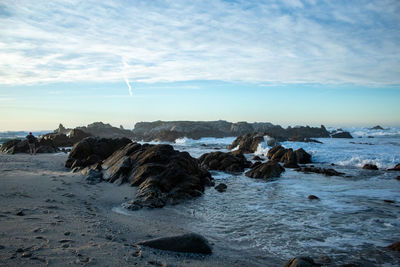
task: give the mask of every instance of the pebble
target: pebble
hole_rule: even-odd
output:
[[[17,213],[15,214],[18,216],[24,216],[25,214],[22,210]]]
[[[31,257],[32,255],[32,253],[28,251],[29,252],[24,252],[21,256],[25,258]]]

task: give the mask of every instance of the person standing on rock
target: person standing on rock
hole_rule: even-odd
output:
[[[26,136],[26,138],[28,142],[30,153],[30,155],[36,155],[36,151],[35,147],[36,137],[33,136],[32,132],[30,132],[29,135]]]

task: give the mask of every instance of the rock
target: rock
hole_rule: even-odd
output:
[[[58,149],[52,146],[40,146],[36,149],[36,153],[55,153],[59,151]]]
[[[256,167],[262,164],[262,162],[261,161],[257,161],[253,163],[252,163],[250,167],[251,169]]]
[[[285,167],[292,168],[296,168],[300,167],[296,164],[304,164],[311,163],[311,155],[306,152],[301,148],[295,151],[294,152],[292,148],[286,149],[279,145],[280,146],[275,146],[268,151],[267,156],[270,160],[279,162],[283,162]]]
[[[219,152],[213,152],[204,154],[198,159],[201,167],[206,169],[213,170],[217,170],[231,172],[242,172],[245,168],[249,168],[251,166],[251,162],[247,161],[243,154],[237,152],[235,153],[226,153],[217,151]]]
[[[378,170],[378,167],[376,165],[372,164],[365,164],[363,167],[363,169],[372,170]]]
[[[353,138],[349,132],[338,132],[340,133],[335,133],[330,136],[333,138]]]
[[[396,179],[400,181],[400,176],[396,176],[398,177]]]
[[[94,136],[102,138],[128,138],[130,139],[134,137],[134,135],[132,131],[124,129],[122,129],[118,127],[114,127],[107,123],[99,122],[95,122],[83,127],[78,127],[74,129],[80,130],[92,136]]]
[[[337,172],[336,170],[329,168],[329,169],[314,167],[302,167],[295,170],[306,173],[310,173],[311,172],[316,173],[323,174],[327,176],[343,176],[344,174],[345,173]]]
[[[171,145],[150,145],[146,144],[130,143],[123,148],[115,152],[103,162],[102,167],[103,179],[109,182],[118,183],[129,183],[133,186],[138,186],[138,190],[135,199],[124,204],[126,208],[135,210],[143,207],[154,208],[160,208],[168,203],[175,204],[184,200],[200,196],[204,191],[205,186],[211,184],[212,177],[208,171],[199,167],[197,160],[191,157],[189,153],[176,151]]]
[[[95,164],[108,157],[112,154],[117,150],[132,142],[130,139],[124,138],[109,139],[105,138],[92,137],[88,137],[75,144],[70,153],[67,161],[64,167],[70,168],[74,168],[78,167],[83,168],[93,164]]]
[[[27,140],[13,139],[2,144],[0,151],[8,154],[25,153],[29,153],[29,149],[28,142]]]
[[[15,214],[18,216],[23,216],[26,214],[21,210]]]
[[[309,257],[297,257],[291,259],[284,264],[284,267],[318,267],[322,265],[315,263],[313,259]]]
[[[27,251],[23,253],[22,253],[21,257],[26,258],[28,258],[32,256],[32,252]]]
[[[146,246],[157,249],[164,250],[179,252],[189,253],[212,254],[212,249],[210,245],[206,239],[202,236],[194,233],[187,234],[176,236],[161,238],[139,242],[138,245]]]
[[[232,144],[228,146],[228,149],[233,149],[239,146],[238,150],[242,153],[253,153],[256,151],[259,144],[260,143],[264,141],[264,135],[260,134],[247,134],[236,138]]]
[[[391,204],[395,203],[395,201],[386,199],[382,200],[387,203],[393,203]]]
[[[280,164],[276,162],[272,161],[267,162],[259,165],[244,174],[247,176],[253,178],[262,178],[266,179],[276,177],[280,177],[281,172],[284,172],[284,168],[280,166]]]
[[[257,155],[256,155],[251,159],[257,161],[261,161],[264,160]]]
[[[320,200],[320,198],[314,195],[309,195],[308,198],[310,200]]]
[[[51,133],[43,135],[39,142],[40,145],[45,145],[49,146],[58,147],[72,146],[73,144],[70,139],[66,134],[62,133]]]
[[[76,129],[72,129],[69,134],[69,139],[72,144],[78,143],[79,142],[85,138],[91,136],[91,134],[83,131],[79,129],[75,128]]]
[[[390,171],[400,171],[400,163],[398,163],[394,168],[388,169]]]
[[[227,185],[223,183],[222,183],[218,184],[218,185],[214,187],[217,191],[221,192],[225,192],[227,188]]]
[[[372,130],[383,130],[385,129],[380,126],[380,125],[376,125],[378,126],[375,126],[369,129]]]
[[[400,242],[396,242],[392,244],[387,247],[388,248],[394,251],[400,251]]]

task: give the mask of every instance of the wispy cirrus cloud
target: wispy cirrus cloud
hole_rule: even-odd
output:
[[[366,85],[385,85],[400,84],[400,3],[395,0],[357,1],[315,1],[309,0],[263,1],[214,1],[117,1],[102,3],[98,1],[72,1],[11,1],[0,5],[0,84],[31,84],[47,82],[88,81],[104,82],[122,80],[137,82],[160,82],[198,80],[211,80],[283,83],[350,83]]]

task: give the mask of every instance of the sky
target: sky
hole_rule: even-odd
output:
[[[400,0],[343,1],[301,0],[263,1],[200,1],[126,1],[25,1],[0,1],[0,130],[34,130],[55,129],[60,122],[69,128],[100,121],[131,128],[139,121],[170,120],[196,120],[261,121],[284,125],[371,126],[378,124],[385,126],[400,126]]]

